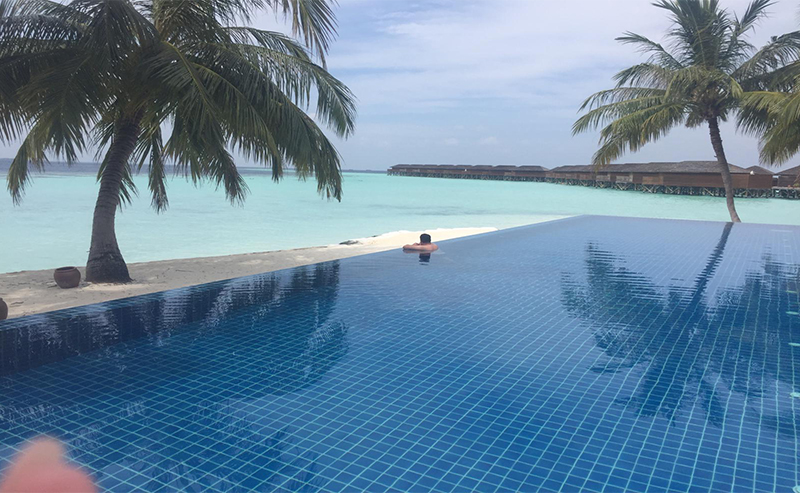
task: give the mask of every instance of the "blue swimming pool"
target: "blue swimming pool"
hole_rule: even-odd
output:
[[[586,216],[447,242],[430,257],[388,252],[3,322],[0,326],[0,468],[26,440],[45,432],[67,441],[72,459],[88,468],[107,491],[673,491],[792,491],[800,482],[800,294],[800,228]]]

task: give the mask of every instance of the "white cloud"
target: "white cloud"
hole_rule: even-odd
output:
[[[360,114],[371,122],[360,125],[359,131],[379,120],[383,129],[397,128],[396,138],[415,141],[414,151],[398,146],[399,157],[382,154],[369,165],[413,161],[412,155],[423,154],[422,162],[430,162],[441,154],[441,143],[452,136],[454,127],[461,146],[449,146],[443,161],[475,162],[495,165],[498,150],[481,143],[482,135],[501,135],[514,145],[504,147],[503,159],[521,163],[535,161],[546,166],[588,162],[597,145],[597,133],[572,137],[571,127],[583,98],[612,84],[611,76],[620,69],[642,60],[642,55],[613,39],[629,30],[660,40],[669,24],[666,15],[644,0],[564,0],[543,5],[531,0],[505,0],[367,1],[351,0],[342,4],[340,38],[334,47],[329,61],[332,71],[354,90],[360,101]],[[634,159],[689,159],[713,157],[707,137],[701,130],[677,130],[663,142],[645,147]],[[760,26],[753,41],[760,45],[771,35],[795,30],[795,4],[782,1],[772,8],[774,15]],[[731,161],[752,164],[758,160],[755,140],[737,135],[729,124],[724,130]],[[371,153],[348,142],[340,145],[346,160]],[[748,0],[725,0],[724,6],[740,13]],[[485,128],[478,134],[475,127],[479,124]]]
[[[478,142],[480,145],[489,146],[497,145],[498,144],[498,140],[496,137],[492,136],[488,136],[479,140]]]

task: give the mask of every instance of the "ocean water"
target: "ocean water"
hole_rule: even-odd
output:
[[[230,206],[222,191],[209,184],[197,187],[178,176],[169,182],[170,209],[159,215],[150,206],[146,175],[135,177],[141,193],[117,217],[117,233],[122,252],[128,262],[211,256],[325,245],[394,231],[463,227],[490,227],[505,228],[527,224],[545,218],[585,214],[724,221],[729,219],[723,198],[674,196],[585,188],[553,184],[390,177],[382,174],[345,173],[343,201],[338,202],[320,198],[312,181],[302,182],[290,177],[276,185],[265,170],[249,170],[245,176],[251,192],[244,206]],[[98,186],[93,174],[80,168],[76,171],[55,171],[36,176],[21,206],[14,206],[8,193],[0,193],[0,272],[53,268],[64,265],[84,265],[88,251],[93,208]],[[800,225],[800,201],[769,199],[740,199],[736,204],[744,222]]]

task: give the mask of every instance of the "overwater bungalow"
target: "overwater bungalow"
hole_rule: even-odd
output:
[[[547,175],[547,181],[569,184],[642,191],[646,192],[691,195],[724,195],[722,178],[716,161],[685,161],[677,162],[628,163],[607,166],[599,169],[593,166],[564,166],[552,169]],[[733,165],[729,165],[735,190],[738,196],[766,196],[772,187],[772,173],[765,174]]]
[[[800,186],[800,165],[792,168],[780,172],[775,175],[776,177],[775,186],[781,188],[797,187]]]
[[[388,171],[388,175],[397,176],[474,179],[516,181],[544,181],[548,170],[541,166],[525,165],[521,166],[501,165],[497,166],[481,165],[416,165],[400,164],[391,167]]]
[[[716,161],[685,161],[681,162],[662,162],[617,164],[599,168],[589,165],[574,165],[562,166],[549,170],[540,166],[481,166],[459,165],[396,165],[388,170],[388,175],[427,177],[522,181],[544,181],[564,184],[670,194],[724,196],[724,188]],[[731,172],[736,195],[740,197],[772,197],[773,175],[769,170],[755,166],[746,169],[735,165],[730,165]]]
[[[744,168],[752,174],[764,174],[772,176],[776,173],[768,169],[764,168],[760,166],[750,166],[752,167]]]

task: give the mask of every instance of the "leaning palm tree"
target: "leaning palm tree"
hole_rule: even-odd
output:
[[[743,92],[762,87],[769,75],[784,62],[782,56],[796,44],[796,36],[780,36],[758,51],[746,39],[773,0],[753,0],[740,18],[719,7],[719,0],[659,0],[653,6],[668,11],[674,26],[666,35],[670,42],[666,47],[641,35],[628,32],[617,40],[623,43],[635,45],[650,56],[648,60],[620,72],[615,77],[617,87],[594,94],[582,104],[581,110],[589,110],[572,126],[575,134],[602,126],[599,151],[593,156],[593,164],[604,167],[628,151],[635,152],[649,142],[656,141],[674,127],[684,125],[691,128],[707,125],[723,182],[731,221],[741,221],[735,209],[731,175],[718,125],[737,111]]]
[[[115,236],[115,211],[136,192],[131,176],[146,165],[153,205],[158,212],[167,208],[166,178],[168,165],[194,181],[209,179],[223,188],[230,202],[242,202],[248,189],[237,169],[231,151],[272,168],[272,178],[279,181],[286,167],[293,167],[302,180],[313,175],[322,194],[341,199],[340,157],[332,144],[304,109],[316,98],[315,119],[346,138],[354,129],[355,107],[351,92],[324,69],[324,56],[335,33],[334,0],[72,0],[66,3],[47,0],[0,0],[0,141],[22,141],[8,172],[8,188],[16,204],[21,200],[31,168],[42,169],[50,156],[72,162],[91,147],[100,148],[99,192],[94,213],[86,279],[95,282],[126,282],[131,280]],[[290,18],[295,37],[238,25],[265,8]]]

